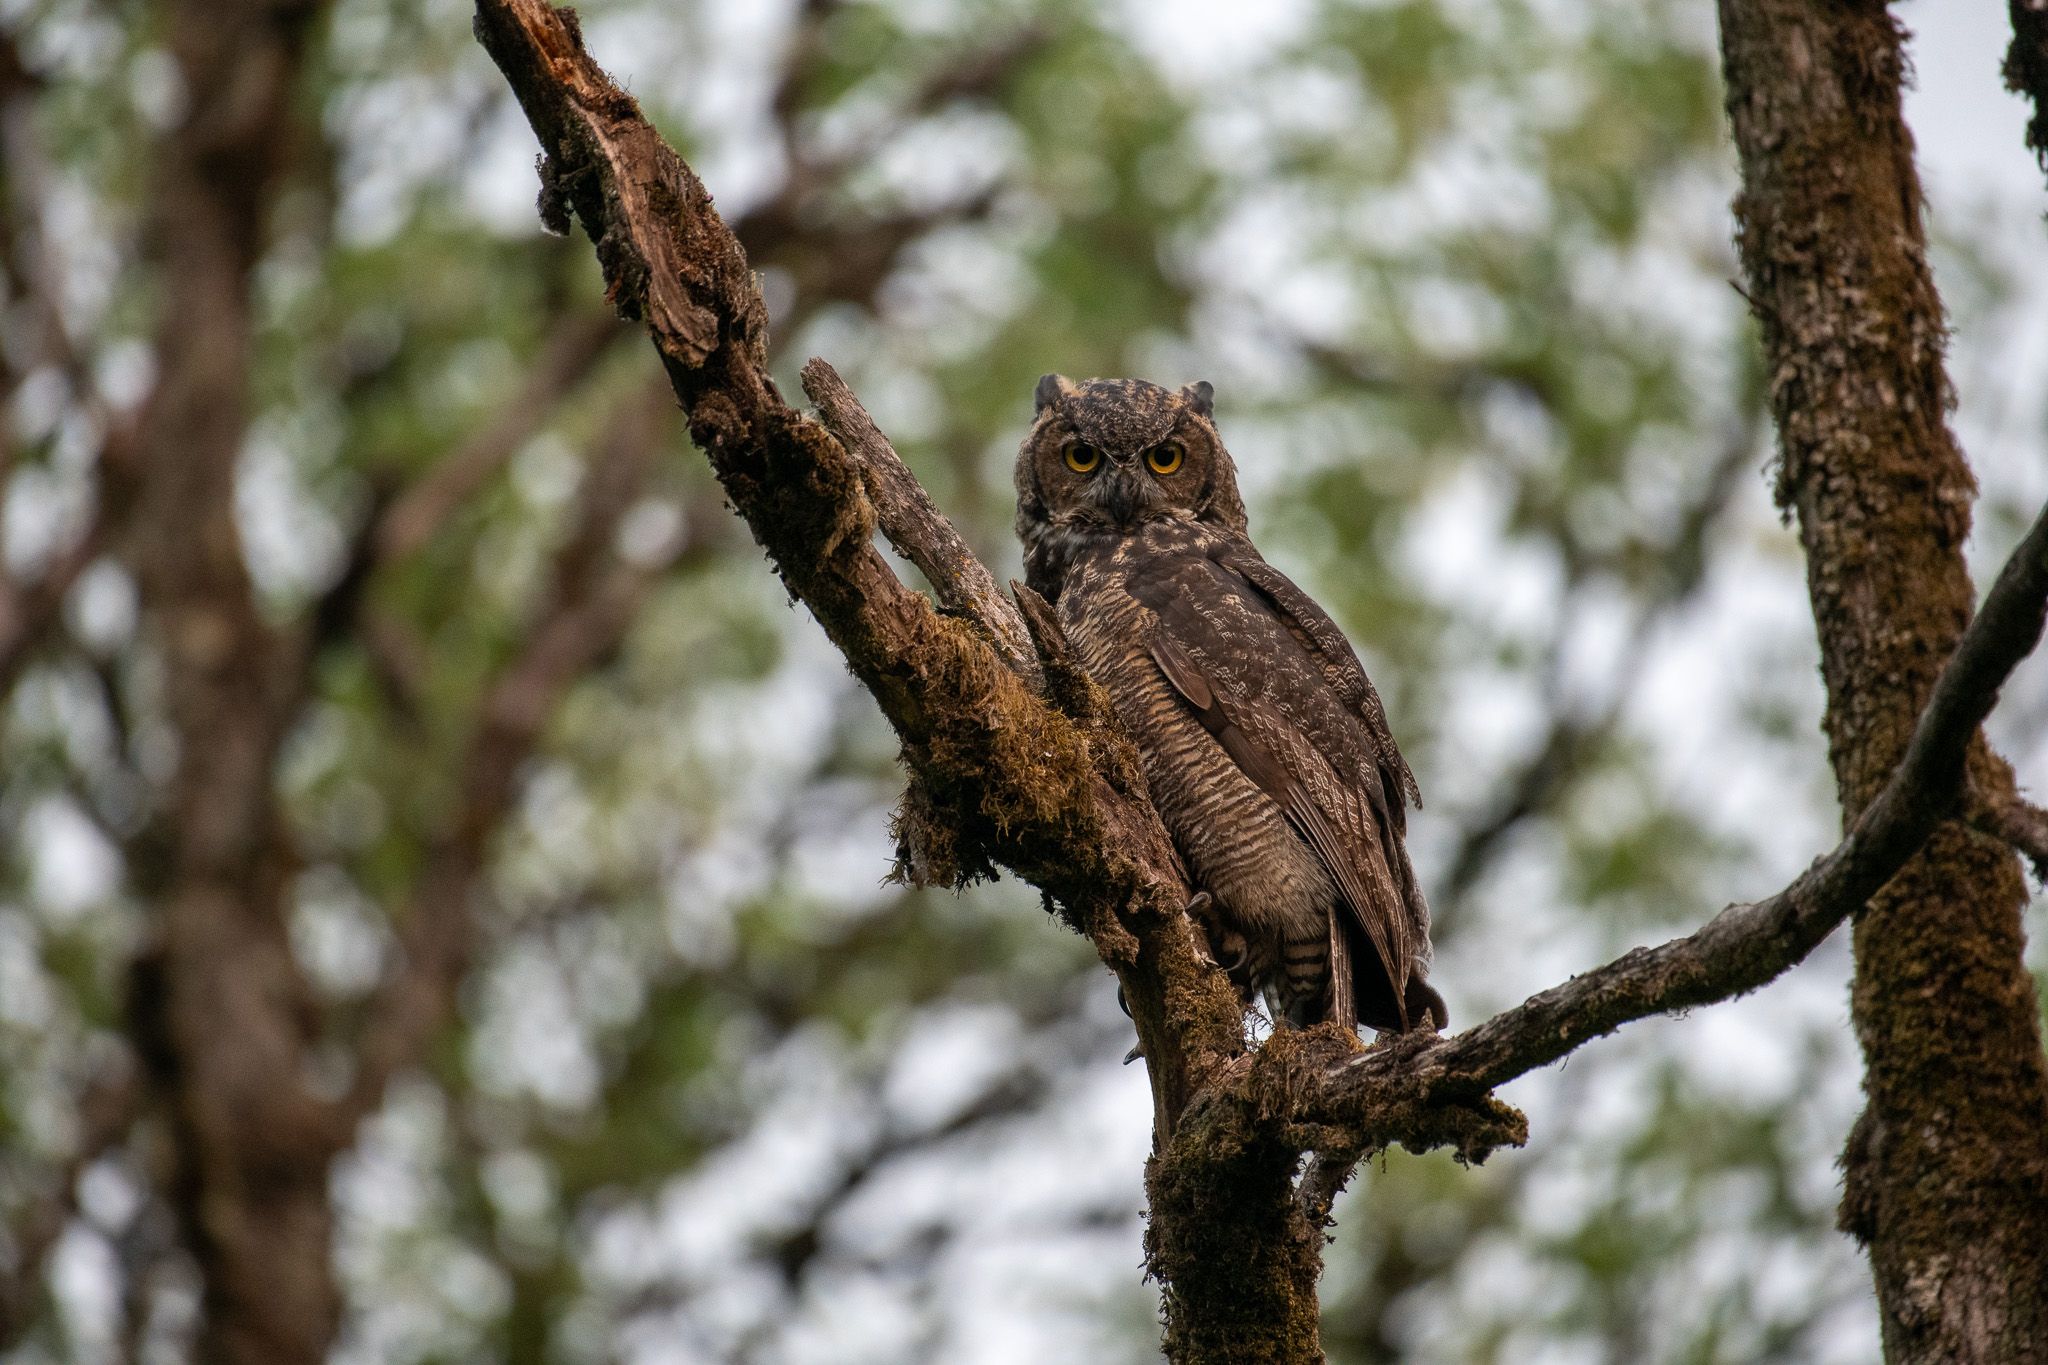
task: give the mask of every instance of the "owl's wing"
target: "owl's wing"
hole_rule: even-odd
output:
[[[1379,786],[1346,779],[1299,724],[1263,695],[1248,687],[1231,685],[1230,668],[1203,667],[1190,651],[1216,622],[1180,594],[1160,602],[1159,625],[1147,645],[1154,661],[1239,769],[1278,805],[1329,874],[1373,946],[1386,977],[1399,1028],[1409,1027],[1409,976],[1414,957],[1411,922],[1388,850],[1399,848]],[[1332,959],[1335,1013],[1349,1023],[1354,1016],[1353,969],[1343,934],[1333,924]],[[1239,637],[1234,643],[1256,647],[1255,641]],[[1253,619],[1233,611],[1241,625]],[[1255,604],[1242,600],[1232,605],[1249,608]]]
[[[1386,852],[1407,908],[1409,920],[1426,939],[1430,913],[1405,849],[1406,803],[1423,804],[1418,784],[1394,741],[1381,699],[1341,629],[1311,597],[1279,570],[1266,562],[1248,542],[1239,539],[1219,560],[1251,584],[1270,605],[1302,646],[1313,654],[1333,688],[1365,726],[1373,741],[1373,760],[1384,800],[1376,807],[1390,832]],[[1441,996],[1418,977],[1408,1006],[1410,1014],[1429,1009],[1439,1027],[1448,1027],[1448,1013]]]

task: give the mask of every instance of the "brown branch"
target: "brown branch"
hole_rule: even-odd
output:
[[[2048,605],[2048,510],[2043,513],[2006,565],[1940,676],[1901,763],[1837,848],[1779,893],[1761,902],[1729,906],[1692,935],[1642,949],[1544,992],[1464,1033],[1417,1047],[1378,1048],[1333,1069],[1289,1109],[1293,1121],[1342,1124],[1379,1146],[1430,1134],[1429,1106],[1468,1103],[1508,1080],[1562,1058],[1584,1043],[1633,1020],[1715,1002],[1755,990],[1798,962],[1882,887],[1917,851],[1957,802],[1968,748],[2009,673],[2039,642]]]
[[[2048,885],[2048,811],[2017,796],[1994,798],[1973,793],[1967,819],[1972,827],[2007,844],[2029,861],[2038,880]]]
[[[915,782],[902,819],[933,877],[956,880],[1001,863],[1043,888],[1122,973],[1152,1068],[1158,1127],[1169,1133],[1200,1068],[1242,1050],[1237,1000],[1220,975],[1200,969],[1181,910],[1188,893],[1171,846],[1143,794],[1129,746],[1048,706],[968,627],[939,615],[926,598],[903,585],[871,543],[877,515],[865,492],[865,468],[822,427],[788,407],[765,371],[766,317],[745,258],[696,178],[583,50],[574,16],[534,0],[479,0],[478,35],[513,87],[544,148],[543,204],[552,226],[580,219],[596,246],[615,305],[646,324],[700,447],[791,591],[806,603],[896,729]],[[1182,1029],[1166,1029],[1168,985],[1178,964],[1174,998]]]
[[[1021,615],[948,520],[942,514],[832,365],[816,357],[804,365],[801,378],[806,393],[818,407],[820,419],[863,469],[866,495],[874,505],[878,526],[898,552],[918,568],[932,585],[942,607],[976,625],[1011,671],[1035,685],[1043,679],[1030,634]]]

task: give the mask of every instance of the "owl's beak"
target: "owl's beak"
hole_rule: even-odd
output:
[[[1112,458],[1109,467],[1095,480],[1094,491],[1098,505],[1118,527],[1128,528],[1133,525],[1152,500],[1155,489],[1137,467],[1134,460]]]

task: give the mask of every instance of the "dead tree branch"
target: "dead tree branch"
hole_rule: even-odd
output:
[[[2048,811],[2013,794],[1994,798],[1975,795],[1968,813],[1968,820],[1972,827],[2004,842],[2028,860],[2038,881],[2048,885]]]
[[[803,367],[802,382],[826,427],[861,467],[879,527],[894,547],[926,576],[945,610],[981,625],[988,632],[989,642],[1009,669],[1034,685],[1043,680],[1038,660],[1022,616],[939,510],[837,372],[823,359],[813,358]]]

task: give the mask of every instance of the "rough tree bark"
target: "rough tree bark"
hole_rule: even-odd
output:
[[[1905,749],[1918,711],[1970,616],[1974,592],[1962,557],[1976,485],[1945,420],[1953,396],[1943,367],[1944,319],[1925,257],[1921,191],[1901,110],[1902,33],[1883,3],[1722,0],[1727,102],[1743,170],[1738,239],[1768,362],[1781,445],[1778,500],[1798,515],[1828,697],[1825,725],[1845,819],[1853,820],[1874,797]],[[2012,850],[1951,820],[1855,922],[1852,1016],[1865,1059],[1866,1108],[1847,1146],[1841,1224],[1870,1250],[1889,1361],[2004,1361],[2048,1359],[2048,1089],[2033,982],[2023,963],[2024,876]],[[1979,736],[1968,751],[1968,786],[1996,808],[2015,800],[2013,773]]]
[[[1167,1354],[1178,1363],[1319,1361],[1315,1291],[1328,1200],[1359,1155],[1397,1143],[1418,1151],[1449,1146],[1472,1161],[1525,1136],[1526,1123],[1489,1090],[1633,1019],[1740,995],[1787,969],[1881,888],[1956,806],[1976,731],[2006,675],[2040,638],[2048,592],[2048,512],[2037,523],[1966,632],[1949,631],[1928,658],[1941,677],[1903,702],[1906,718],[1842,844],[1776,897],[1726,909],[1694,935],[1622,957],[1451,1039],[1408,1037],[1367,1050],[1329,1029],[1281,1033],[1249,1052],[1235,993],[1202,954],[1185,916],[1186,879],[1145,796],[1130,750],[1037,599],[1019,589],[1017,610],[998,594],[829,366],[813,360],[803,374],[824,425],[791,410],[764,369],[766,316],[739,247],[696,178],[584,50],[574,15],[537,0],[478,0],[477,34],[515,91],[543,147],[541,213],[559,231],[579,220],[595,245],[614,304],[646,326],[699,445],[790,590],[809,607],[898,732],[911,782],[900,826],[905,864],[923,880],[958,881],[1003,865],[1037,885],[1122,979],[1153,1084],[1156,1150],[1148,1169],[1148,1267],[1162,1281]],[[932,580],[944,612],[900,582],[870,543],[878,528]]]

